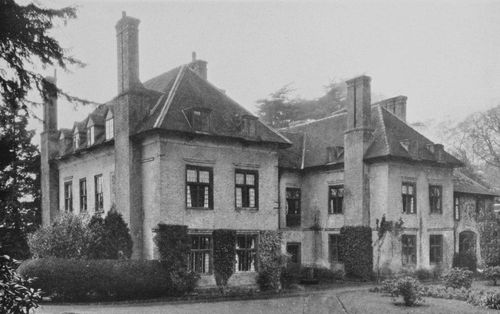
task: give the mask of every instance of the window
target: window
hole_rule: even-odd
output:
[[[286,226],[290,227],[301,226],[301,190],[297,188],[286,188]]]
[[[212,169],[202,167],[188,166],[186,172],[186,206],[189,208],[200,208],[211,209],[213,208],[212,181]]]
[[[408,214],[415,214],[416,212],[416,183],[404,182],[402,184],[402,197],[403,213]]]
[[[244,170],[236,170],[235,175],[235,192],[236,208],[258,208],[258,174],[256,171]]]
[[[436,213],[441,214],[442,212],[442,186],[436,185],[430,185],[429,188],[430,213]]]
[[[330,263],[339,263],[343,262],[342,255],[342,253],[341,238],[339,234],[330,234],[329,237],[329,257]]]
[[[112,118],[110,118],[105,121],[105,139],[108,140],[112,139],[114,136],[114,119]]]
[[[479,196],[477,196],[476,199],[476,216],[480,214],[482,212],[484,212],[485,208],[485,199]]]
[[[103,179],[102,174],[100,174],[95,176],[95,212],[99,212],[104,210],[103,203]]]
[[[431,264],[438,264],[442,263],[443,251],[443,239],[442,235],[430,235],[430,250],[429,255]]]
[[[94,144],[95,137],[95,130],[94,126],[90,126],[92,127],[87,128],[87,145],[90,146]]]
[[[77,133],[74,133],[73,140],[74,148],[75,150],[79,148],[80,140],[80,136],[79,132],[75,132]]]
[[[87,188],[86,179],[84,178],[79,180],[79,195],[80,207],[80,211],[86,211],[87,209]]]
[[[459,195],[455,194],[454,197],[454,217],[456,221],[460,220],[460,199]]]
[[[287,253],[290,255],[290,263],[300,265],[301,263],[301,245],[300,243],[290,242],[288,244],[287,242],[286,249]]]
[[[256,241],[256,235],[244,234],[246,235],[238,235],[236,245],[236,271],[255,271]]]
[[[337,185],[339,186],[330,186],[329,189],[329,214],[342,214],[343,212],[343,207],[344,189],[342,185]]]
[[[189,111],[188,110],[187,115],[188,119],[191,126],[194,131],[210,132],[209,131],[210,127],[209,120],[210,113],[209,110],[203,109],[193,109]]]
[[[72,192],[72,182],[70,181],[64,183],[64,197],[65,201],[64,206],[65,211],[73,211]]]
[[[191,235],[191,251],[189,257],[189,269],[194,272],[206,274],[211,273],[211,257],[212,243],[210,235]]]
[[[416,265],[417,260],[416,259],[416,235],[402,235],[402,264],[403,266],[408,265]]]

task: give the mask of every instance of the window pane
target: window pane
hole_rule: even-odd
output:
[[[256,207],[255,204],[255,190],[254,188],[250,188],[249,191],[249,207]]]
[[[244,183],[244,174],[240,173],[236,173],[236,184],[241,185],[245,184]]]
[[[199,173],[199,182],[202,183],[210,183],[210,175],[209,171],[204,171],[200,170]]]
[[[402,194],[407,194],[407,186],[408,185],[404,184],[402,186]]]
[[[192,204],[191,187],[192,186],[187,186],[186,197],[187,207],[193,207]]]
[[[237,187],[236,190],[236,206],[238,207],[242,207],[242,189],[239,187]]]
[[[246,177],[246,184],[249,185],[254,185],[255,177],[253,174],[247,174]]]
[[[408,194],[413,195],[413,187],[414,186],[410,185],[408,187]]]
[[[187,172],[187,181],[190,182],[197,182],[197,172],[196,170],[188,169]]]

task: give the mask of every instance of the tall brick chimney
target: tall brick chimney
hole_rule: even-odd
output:
[[[127,16],[126,12],[122,12],[122,17],[116,24],[117,45],[118,79],[118,95],[132,88],[140,83],[139,76],[139,54],[138,31],[139,20],[135,18]]]
[[[348,90],[347,119],[347,128],[344,135],[344,185],[345,193],[344,198],[345,210],[344,215],[346,225],[364,225],[368,226],[370,221],[369,204],[369,186],[367,168],[364,162],[364,155],[372,138],[373,130],[371,126],[371,91],[370,84],[371,78],[367,76],[360,76],[346,82]]]
[[[40,145],[41,153],[41,190],[42,222],[43,226],[49,226],[57,214],[59,206],[58,201],[58,171],[55,165],[51,162],[51,158],[58,152],[57,107],[57,98],[56,79],[52,77],[47,77],[42,81],[43,89],[43,131],[41,134],[41,141]]]
[[[196,56],[196,52],[192,52],[192,62],[188,65],[191,70],[192,70],[205,80],[207,80],[207,62],[203,60],[198,60]]]

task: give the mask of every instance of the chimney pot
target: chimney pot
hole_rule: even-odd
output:
[[[196,52],[193,51],[192,54],[192,62],[196,61]]]

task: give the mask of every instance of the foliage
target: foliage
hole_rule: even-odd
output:
[[[29,257],[29,250],[26,240],[26,234],[35,230],[41,221],[40,202],[40,157],[37,147],[31,141],[34,135],[34,131],[27,131],[28,114],[25,109],[11,108],[0,103],[0,150],[1,154],[0,163],[0,239],[2,239],[2,246],[0,250],[0,254],[6,254],[18,259],[23,259]]]
[[[38,258],[47,257],[70,258],[87,258],[87,248],[90,241],[91,235],[87,226],[87,216],[81,215],[76,215],[69,213],[63,213],[50,226],[44,227],[29,235],[28,242],[32,255]]]
[[[465,288],[469,289],[471,287],[473,278],[472,279],[473,272],[469,270],[461,268],[452,268],[445,273],[442,277],[445,287],[461,288]]]
[[[286,85],[275,92],[270,94],[268,98],[257,101],[259,109],[259,116],[268,124],[273,127],[278,128],[288,127],[292,122],[310,119],[316,119],[331,115],[332,113],[345,107],[346,101],[346,87],[345,83],[337,81],[333,81],[325,87],[326,94],[318,99],[308,100],[290,96],[293,91],[290,85]]]
[[[484,298],[483,301],[483,306],[484,306],[491,309],[500,310],[500,292],[496,292],[498,293],[487,293]]]
[[[91,235],[87,244],[87,257],[90,259],[105,259],[107,254],[107,249],[106,240],[107,242],[106,234],[106,230],[104,224],[104,218],[99,214],[94,214],[91,218],[87,226]]]
[[[487,307],[493,309],[500,309],[500,293],[498,292],[479,290],[462,288],[458,288],[446,287],[439,285],[431,285],[427,286],[423,286],[422,291],[423,296],[438,298],[451,299],[457,300],[464,301],[473,305],[478,306]]]
[[[28,92],[32,87],[36,87],[39,91],[43,90],[43,77],[34,71],[35,65],[39,64],[44,67],[57,65],[65,70],[69,65],[83,65],[80,61],[67,55],[67,50],[61,47],[58,41],[51,36],[50,32],[60,21],[65,22],[76,17],[76,9],[72,7],[67,7],[60,9],[52,9],[44,8],[37,4],[31,3],[25,6],[17,4],[14,0],[2,0],[0,4],[0,66],[4,71],[0,71],[0,95],[11,108],[17,108],[25,98]],[[59,91],[63,95],[72,100],[76,98]]]
[[[32,309],[37,308],[41,298],[41,291],[31,288],[32,280],[28,278],[26,279],[21,278],[15,271],[16,263],[13,259],[6,255],[0,255],[0,312],[7,314],[30,313]]]
[[[323,267],[311,266],[304,266],[292,264],[283,269],[281,277],[281,283],[283,288],[289,288],[296,284],[300,283],[301,281],[309,279],[311,272],[314,280],[315,279],[320,283],[332,283],[344,280],[345,274],[343,270],[332,270],[328,268]]]
[[[477,271],[477,259],[475,254],[470,252],[458,252],[460,253],[455,253],[453,259],[453,267],[462,268],[466,268],[473,272]]]
[[[388,293],[392,296],[396,298],[401,296],[406,306],[412,306],[417,304],[423,301],[422,297],[423,295],[421,286],[418,280],[414,278],[409,276],[405,276],[397,279],[391,280],[387,280],[383,282],[383,291]]]
[[[430,280],[434,278],[434,274],[432,270],[427,269],[423,268],[419,268],[415,270],[415,277],[421,281],[428,280]]]
[[[372,274],[373,264],[373,260],[372,237],[371,228],[367,226],[345,226],[341,228],[340,233],[344,250],[342,251],[346,275],[347,277],[358,278],[364,280],[369,280]]]
[[[257,283],[258,283],[261,290],[280,290],[282,272],[287,262],[287,256],[281,253],[281,240],[282,236],[280,231],[260,231],[259,242],[258,258],[259,263]]]
[[[111,259],[126,258],[130,258],[132,251],[133,244],[129,229],[123,218],[121,214],[112,208],[107,214],[104,220],[104,231],[106,243],[106,254],[105,258]]]
[[[173,280],[161,261],[155,260],[80,260],[49,258],[45,259],[38,259],[25,261],[18,270],[23,277],[34,277],[38,278],[32,283],[38,288],[42,289],[46,296],[50,296],[53,300],[62,301],[93,301],[114,300],[135,299],[182,295],[192,290],[195,284],[192,280],[188,285],[184,281],[180,284]]]
[[[213,231],[213,247],[214,265],[214,269],[215,279],[218,286],[226,286],[229,279],[232,275],[234,271],[235,259],[235,249],[236,233],[234,230],[222,229],[218,229]]]
[[[496,286],[497,285],[497,281],[500,281],[500,266],[496,266],[492,267],[488,267],[485,269],[483,274],[486,279],[492,281],[492,284]]]

